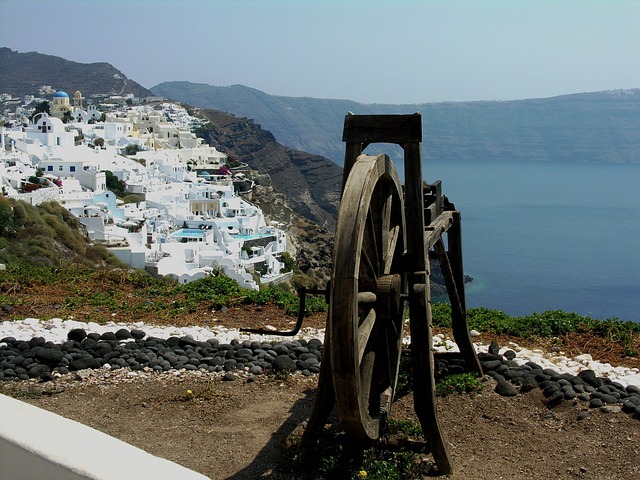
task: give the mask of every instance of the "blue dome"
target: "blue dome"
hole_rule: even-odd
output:
[[[69,96],[66,92],[62,91],[58,91],[54,94],[54,98],[69,98]]]

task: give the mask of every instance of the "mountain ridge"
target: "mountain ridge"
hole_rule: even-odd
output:
[[[240,85],[217,87],[206,84],[181,81],[162,83],[150,89],[154,94],[203,108],[212,108],[251,118],[273,133],[278,142],[293,148],[320,155],[342,166],[344,148],[341,139],[344,115],[350,111],[359,114],[410,114],[419,111],[423,116],[423,154],[425,160],[464,161],[472,160],[565,162],[570,163],[640,163],[640,89],[622,90],[568,94],[550,98],[498,101],[450,102],[396,105],[390,104],[365,104],[347,100],[333,100],[298,97],[273,96],[253,88]],[[400,157],[398,151],[391,156]]]
[[[70,61],[60,57],[32,52],[21,53],[5,47],[0,47],[0,93],[6,93],[19,97],[31,94],[37,94],[38,89],[44,85],[48,85],[57,90],[64,90],[71,94],[78,90],[84,93],[125,95],[130,93],[137,97],[148,97],[153,96],[152,92],[130,79],[122,72],[106,62],[98,62],[86,64]]]

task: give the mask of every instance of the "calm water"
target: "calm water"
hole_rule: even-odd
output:
[[[536,312],[559,309],[601,319],[617,317],[622,320],[640,321],[640,165],[555,165],[542,163],[520,164],[504,164],[455,162],[446,164],[431,162],[423,166],[423,176],[427,181],[442,180],[444,192],[462,213],[464,270],[475,279],[466,291],[468,307],[481,306],[502,310],[511,315],[526,315]]]

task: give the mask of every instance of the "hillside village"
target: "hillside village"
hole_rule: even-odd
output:
[[[204,277],[212,272],[222,272],[246,288],[257,290],[260,284],[273,284],[289,278],[293,272],[286,272],[282,254],[287,251],[287,240],[281,224],[267,222],[260,208],[243,198],[243,193],[251,192],[252,183],[243,172],[243,164],[203,142],[193,131],[203,126],[203,120],[192,115],[182,106],[156,98],[139,99],[129,96],[93,97],[87,101],[78,90],[73,96],[44,85],[39,91],[41,98],[30,95],[20,99],[0,92],[0,184],[3,195],[35,205],[48,201],[57,201],[77,218],[91,241],[103,244],[122,261],[135,268],[143,268],[157,275],[169,276],[185,283]]]

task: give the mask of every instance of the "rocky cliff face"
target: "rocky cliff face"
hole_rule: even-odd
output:
[[[197,132],[207,141],[226,153],[249,165],[253,169],[268,174],[275,189],[286,196],[287,202],[293,211],[325,228],[333,230],[336,221],[342,175],[342,168],[322,157],[291,149],[277,143],[271,133],[263,129],[251,119],[236,117],[227,113],[213,110],[203,110],[203,114],[211,123],[207,130]]]
[[[255,182],[255,186],[251,192],[243,195],[248,200],[260,207],[268,220],[283,223],[282,227],[287,233],[289,244],[289,253],[295,258],[297,267],[307,278],[294,278],[295,287],[303,285],[310,288],[324,288],[330,278],[333,242],[333,231],[320,226],[296,213],[288,204],[286,197],[274,188],[269,175],[250,170],[246,174]]]

